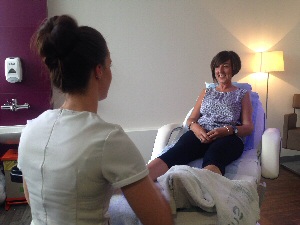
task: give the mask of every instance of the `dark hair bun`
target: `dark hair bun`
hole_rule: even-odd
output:
[[[66,14],[61,16],[55,16],[48,19],[41,25],[35,35],[32,43],[44,61],[50,72],[50,77],[53,85],[65,93],[85,93],[92,71],[98,64],[105,65],[105,60],[108,55],[108,49],[104,38],[98,30],[87,26],[78,26],[76,20]]]
[[[73,49],[76,44],[78,40],[78,26],[76,22],[76,21],[69,17],[65,16],[62,16],[57,19],[50,36],[54,44],[57,54],[59,58],[63,58],[66,55]]]
[[[49,69],[57,67],[59,59],[62,59],[72,51],[78,40],[78,26],[76,21],[72,18],[68,16],[55,16],[48,20],[40,29],[40,35],[37,40],[39,49],[38,50],[41,56],[45,57],[45,62]]]

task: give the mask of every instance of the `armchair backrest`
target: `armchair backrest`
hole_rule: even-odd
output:
[[[294,94],[293,98],[293,102],[292,107],[294,108],[294,112],[295,114],[295,109],[300,109],[300,94]]]
[[[282,137],[282,147],[286,149],[299,150],[300,150],[300,146],[299,133],[300,128],[297,123],[297,115],[295,109],[300,109],[300,94],[294,94],[293,99],[293,103],[292,105],[294,109],[294,113],[289,113],[284,115],[284,119]]]

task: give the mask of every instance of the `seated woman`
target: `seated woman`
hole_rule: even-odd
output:
[[[243,138],[251,133],[253,129],[252,116],[252,107],[250,99],[250,94],[246,90],[235,87],[232,83],[232,77],[238,73],[241,68],[241,61],[239,56],[233,51],[221,51],[211,61],[211,68],[213,81],[218,84],[215,88],[208,88],[203,90],[200,94],[190,116],[187,121],[189,131],[182,135],[176,144],[165,153],[152,161],[148,165],[150,176],[154,181],[169,170],[173,165],[184,165],[196,159],[203,157],[203,163],[202,167],[224,176],[226,166],[241,156],[244,148]]]
[[[108,210],[109,202],[114,190],[120,188],[134,211],[144,225],[172,225],[173,221],[169,205],[148,175],[148,170],[139,151],[120,126],[115,124],[105,122],[98,113],[98,102],[107,97],[112,78],[110,53],[104,38],[96,29],[86,26],[78,26],[76,20],[66,15],[52,17],[44,21],[35,34],[33,44],[49,70],[52,84],[65,94],[65,101],[59,109],[48,110],[36,118],[28,122],[22,133],[19,148],[18,166],[23,171],[23,181],[25,196],[31,208],[32,218],[32,225],[52,224],[67,225],[73,224],[90,225],[110,225]]]

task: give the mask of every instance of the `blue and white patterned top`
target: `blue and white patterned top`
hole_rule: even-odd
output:
[[[237,88],[239,89],[229,92],[222,92],[218,91],[214,88],[207,88],[200,110],[200,117],[198,123],[207,131],[213,130],[213,129],[225,126],[232,125],[241,125],[241,120],[242,100],[248,90]]]

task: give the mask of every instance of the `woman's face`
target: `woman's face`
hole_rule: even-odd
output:
[[[99,101],[104,99],[107,97],[109,88],[111,83],[112,78],[111,65],[112,61],[110,57],[110,53],[108,53],[108,55],[105,60],[105,65],[102,67],[103,73],[100,79],[101,83],[101,84],[99,87]]]
[[[232,76],[232,71],[231,62],[232,61],[228,60],[227,61],[221,64],[217,67],[215,69],[215,76],[219,84],[225,84],[229,82],[231,82]]]

